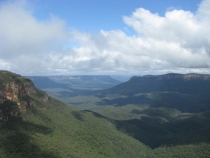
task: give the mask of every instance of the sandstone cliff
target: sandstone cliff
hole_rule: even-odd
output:
[[[26,78],[16,74],[6,71],[0,71],[0,120],[6,120],[8,119],[8,115],[14,116],[18,116],[20,112],[25,111],[27,107],[30,107],[35,105],[35,102],[29,96],[37,93],[37,91],[32,82],[32,81]],[[39,99],[41,99],[46,102],[48,100],[48,96],[46,95]],[[13,106],[12,102],[17,105],[16,108]],[[9,105],[13,107],[12,108],[10,107],[9,109]],[[7,104],[8,104],[8,106],[4,106]]]
[[[158,76],[159,81],[160,80],[166,80],[175,79],[190,80],[205,80],[203,81],[208,80],[210,81],[210,75],[204,74],[197,74],[193,73],[187,74],[175,74],[171,73],[173,74],[169,74]]]
[[[210,81],[210,75],[206,74],[197,74],[193,73],[187,74],[181,74],[169,73],[171,74],[159,75],[148,75],[140,77],[136,76],[132,77],[131,80],[141,79],[145,79],[160,80],[189,80],[187,81],[192,80],[197,80]]]

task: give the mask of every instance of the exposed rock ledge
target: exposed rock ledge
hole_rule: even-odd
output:
[[[6,101],[10,101],[14,102],[18,105],[17,109],[10,110],[9,111],[7,107],[2,108],[0,106],[0,120],[7,120],[8,116],[6,115],[14,116],[18,116],[20,112],[25,111],[27,107],[30,107],[35,105],[35,102],[27,95],[32,95],[37,93],[37,91],[32,81],[26,78],[16,74],[6,71],[0,71],[0,105],[4,106],[3,105],[3,103],[6,103]],[[42,99],[45,103],[48,99],[48,96],[46,95],[39,99]],[[5,111],[8,111],[6,113],[8,114],[5,114]]]
[[[33,105],[33,103],[29,101],[28,103],[25,101],[21,101],[20,98],[26,96],[26,95],[35,94],[36,92],[36,90],[33,84],[30,80],[28,80],[22,83],[17,83],[13,82],[5,83],[2,84],[2,88],[0,90],[0,103],[2,103],[6,101],[7,100],[13,101],[17,103],[21,111],[26,109],[26,105]]]

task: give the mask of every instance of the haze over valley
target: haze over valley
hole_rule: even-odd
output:
[[[210,31],[210,0],[193,0],[189,1],[173,0],[169,1],[163,0],[158,1],[146,0],[125,0],[121,1],[115,0],[98,1],[92,0],[65,0],[61,1],[51,0],[0,0],[0,158],[153,158],[205,158],[210,157]]]

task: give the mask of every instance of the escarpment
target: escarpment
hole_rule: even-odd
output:
[[[6,71],[0,71],[0,120],[7,120],[9,116],[18,116],[21,112],[26,111],[27,107],[30,107],[35,106],[35,102],[30,96],[38,93],[38,91],[35,87],[31,80],[28,79],[19,75]],[[48,96],[47,95],[43,95],[40,99],[41,99],[46,102],[48,100]]]
[[[160,80],[164,81],[175,80],[192,81],[195,80],[210,81],[210,75],[208,74],[197,74],[193,73],[187,74],[183,74],[169,73],[171,74],[159,75],[146,75],[141,77],[139,76],[135,76],[130,79],[131,80],[150,80],[159,81],[157,80],[162,81]]]

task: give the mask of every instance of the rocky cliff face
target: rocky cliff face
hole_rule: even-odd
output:
[[[1,86],[2,88],[0,90],[0,103],[2,103],[6,100],[15,101],[15,102],[19,102],[18,98],[21,97],[26,96],[24,95],[35,94],[36,92],[35,86],[34,88],[32,81],[28,80],[22,83],[8,82],[10,83],[0,83],[2,84]]]
[[[166,80],[175,79],[190,80],[210,80],[210,75],[200,74],[195,74],[191,73],[193,74],[169,74],[158,76],[158,79],[161,80]]]
[[[7,71],[0,71],[0,120],[7,120],[8,116],[5,115],[17,116],[20,114],[19,113],[26,110],[26,108],[30,106],[30,107],[35,105],[35,102],[29,97],[26,96],[32,95],[37,93],[37,91],[33,84],[31,80]],[[12,102],[17,105],[16,108],[13,106],[9,108],[9,106],[5,106],[6,104],[11,105],[12,105]],[[44,96],[43,99],[46,102],[48,100],[48,96]]]
[[[197,74],[193,73],[189,74],[180,74],[170,73],[172,74],[160,75],[155,76],[151,75],[147,75],[142,77],[139,77],[135,76],[131,78],[131,80],[142,79],[146,79],[161,80],[199,80],[210,81],[210,75],[204,74]]]

